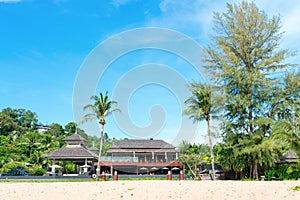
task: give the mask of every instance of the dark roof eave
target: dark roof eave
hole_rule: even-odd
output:
[[[72,157],[58,156],[48,156],[49,159],[96,159],[97,161],[97,158],[95,157],[83,157],[85,156],[77,157]]]

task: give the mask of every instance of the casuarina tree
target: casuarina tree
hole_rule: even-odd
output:
[[[280,83],[283,77],[277,74],[292,66],[284,60],[293,53],[286,49],[279,49],[280,41],[282,37],[280,17],[276,16],[269,18],[266,13],[258,8],[253,2],[243,1],[241,3],[235,4],[227,4],[227,11],[220,13],[216,12],[214,15],[214,33],[211,37],[211,44],[204,48],[206,68],[211,76],[211,79],[216,86],[220,87],[224,95],[224,117],[225,121],[222,128],[226,139],[233,138],[242,138],[243,145],[238,142],[242,140],[237,139],[235,144],[238,152],[246,152],[249,165],[250,177],[254,178],[258,178],[258,164],[261,159],[261,148],[255,148],[263,143],[265,137],[269,136],[271,129],[271,125],[280,111],[276,110],[280,91]],[[243,147],[247,147],[247,151],[243,151]]]

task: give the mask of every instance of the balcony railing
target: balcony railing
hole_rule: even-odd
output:
[[[101,159],[101,161],[105,161],[120,162],[139,162],[139,161],[138,157],[122,156],[102,156]]]
[[[169,157],[166,159],[165,158],[161,159],[154,159],[147,157],[146,160],[144,156],[143,155],[140,159],[139,156],[134,157],[132,156],[102,156],[101,159],[101,161],[119,162],[132,162],[139,163],[137,162],[144,163],[162,163],[169,162],[177,159],[173,156]]]

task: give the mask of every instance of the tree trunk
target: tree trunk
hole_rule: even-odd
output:
[[[253,132],[253,106],[251,102],[251,105],[249,107],[249,130],[250,128],[249,133],[250,137],[252,140]]]
[[[258,165],[257,167],[258,163],[257,165],[257,160],[256,157],[253,161],[253,179],[258,179]]]
[[[210,119],[207,120],[208,130],[208,134],[209,142],[211,157],[212,174],[212,180],[215,180],[215,176],[214,163],[214,159],[213,146],[211,137],[210,126]]]
[[[101,169],[100,163],[101,159],[102,150],[103,144],[104,127],[104,125],[102,125],[101,133],[100,142],[99,152],[97,166],[97,168],[96,172],[97,170],[97,175],[100,175]]]
[[[253,164],[250,164],[249,171],[249,175],[248,173],[249,178],[254,178],[252,177],[253,171]]]

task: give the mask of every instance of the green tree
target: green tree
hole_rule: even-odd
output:
[[[32,132],[28,132],[22,136],[21,140],[23,145],[27,147],[28,150],[27,155],[30,159],[31,158],[34,152],[41,143],[40,142],[41,135],[38,133]]]
[[[92,96],[90,99],[94,101],[93,104],[86,105],[83,110],[88,110],[92,112],[83,116],[82,121],[83,122],[85,122],[91,120],[98,119],[101,126],[100,140],[100,144],[98,160],[97,165],[97,174],[101,173],[100,172],[100,160],[102,152],[104,135],[104,127],[106,123],[106,122],[105,118],[113,112],[117,111],[121,111],[118,109],[113,109],[112,107],[118,103],[115,101],[110,101],[108,96],[108,92],[104,93],[106,94],[100,93],[99,97],[97,96]]]
[[[278,144],[281,144],[282,147],[286,147],[284,149],[285,151],[290,150],[292,150],[297,153],[298,156],[300,156],[300,113],[296,113],[294,119],[290,120],[288,120],[284,119],[279,121],[272,126],[272,132],[271,139]]]
[[[178,150],[180,154],[185,154],[188,150],[190,146],[190,143],[188,141],[184,140],[183,140],[178,147]]]
[[[280,16],[275,16],[270,18],[253,3],[244,1],[239,4],[227,4],[227,11],[223,13],[214,13],[215,26],[214,27],[215,33],[211,38],[212,44],[204,48],[206,67],[210,73],[211,77],[215,84],[221,88],[224,94],[225,104],[225,108],[223,130],[224,134],[248,135],[247,150],[251,156],[251,166],[250,164],[251,177],[258,178],[258,164],[261,154],[259,149],[254,147],[263,143],[264,139],[258,139],[269,133],[271,125],[274,119],[272,115],[274,104],[277,100],[276,90],[280,90],[280,84],[281,77],[272,76],[273,72],[285,69],[292,65],[284,63],[284,59],[293,54],[286,49],[282,50],[278,49],[279,42],[282,37],[280,30]],[[239,145],[239,140],[236,144],[240,151],[244,147]]]
[[[179,149],[183,150],[184,152],[181,153],[179,159],[189,168],[185,170],[188,172],[186,173],[192,173],[194,177],[197,177],[197,175],[199,172],[199,167],[202,167],[206,162],[205,158],[206,159],[210,149],[207,145],[199,144],[199,145],[187,143],[188,142],[182,142],[179,147]]]
[[[29,110],[26,110],[22,108],[17,109],[13,109],[8,107],[2,110],[2,113],[12,119],[14,123],[14,130],[21,134],[23,134],[27,131],[29,131],[33,130],[36,125],[38,120],[37,117],[36,113],[33,112]]]
[[[77,124],[74,122],[69,122],[69,123],[65,125],[64,130],[70,135],[75,133],[77,128]]]
[[[54,123],[50,125],[48,130],[44,133],[47,134],[49,134],[55,137],[65,136],[64,128],[62,127],[63,126],[57,123]]]
[[[8,136],[9,134],[15,130],[17,125],[16,124],[10,116],[5,114],[1,112],[0,115],[0,135]]]
[[[213,102],[212,99],[212,88],[209,86],[203,84],[197,83],[194,82],[189,85],[192,93],[191,97],[185,101],[185,103],[188,107],[184,112],[185,115],[189,115],[192,120],[193,118],[194,122],[198,122],[204,120],[207,122],[207,133],[209,141],[210,150],[211,156],[212,174],[213,180],[215,180],[214,159],[213,145],[211,135],[211,118],[215,113],[216,115],[217,107]]]

